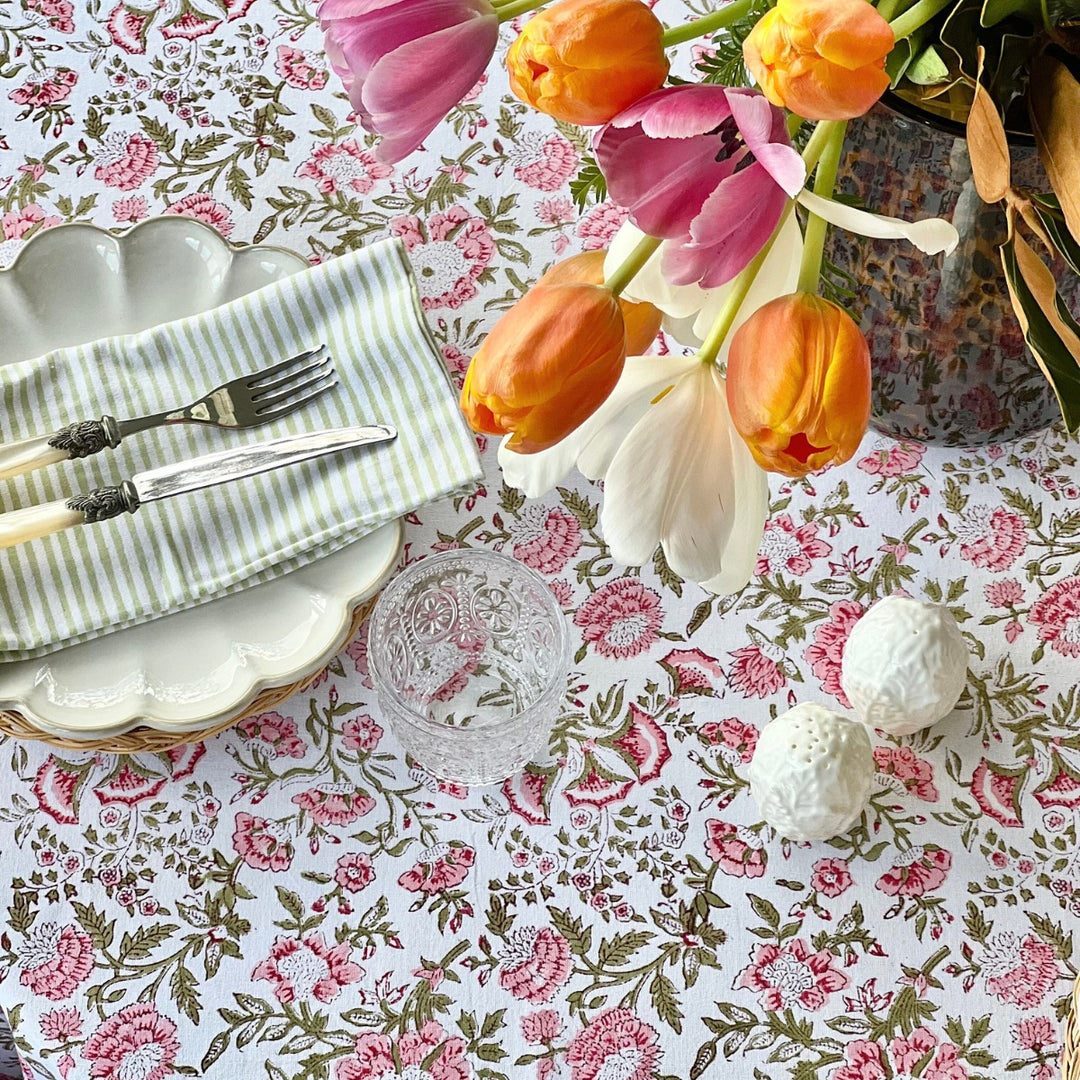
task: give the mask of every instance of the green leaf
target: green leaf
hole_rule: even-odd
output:
[[[480,1037],[483,1039],[489,1039],[492,1037],[505,1026],[504,1020],[506,1009],[500,1009],[486,1016],[480,1030]]]
[[[710,1042],[701,1045],[692,1064],[690,1071],[690,1080],[698,1080],[713,1062],[717,1055],[716,1042]]]
[[[175,969],[170,980],[170,989],[173,1000],[184,1014],[196,1025],[199,1023],[201,1008],[198,992],[198,981],[192,972],[182,965],[178,965]]]
[[[548,910],[552,917],[553,924],[558,932],[567,940],[573,953],[582,956],[587,954],[591,946],[591,928],[585,927],[580,918],[571,916],[568,911],[549,906]]]
[[[115,921],[106,922],[104,914],[100,912],[92,905],[86,905],[76,902],[72,906],[78,920],[84,930],[90,937],[95,947],[101,951],[108,950],[113,942],[114,936]]]
[[[675,987],[671,980],[658,972],[653,979],[650,985],[650,996],[653,1007],[658,1016],[662,1020],[678,1034],[681,1034],[683,1013],[679,1007],[678,999]]]
[[[560,487],[556,489],[566,509],[575,516],[581,528],[586,531],[590,531],[596,528],[598,523],[598,508],[586,498],[578,493],[569,489]]]
[[[1080,427],[1080,366],[1056,331],[1033,294],[1018,267],[1014,237],[1001,246],[1002,263],[1007,283],[1023,315],[1022,322],[1026,321],[1025,338],[1056,395],[1068,432],[1074,435]],[[1058,315],[1067,326],[1080,336],[1080,329],[1057,296]]]
[[[1057,195],[1050,193],[1032,195],[1032,205],[1040,221],[1056,248],[1058,253],[1075,274],[1080,274],[1080,243],[1070,234]]]
[[[477,1024],[473,1013],[466,1013],[463,1011],[460,1015],[457,1024],[459,1029],[465,1037],[470,1043],[476,1039],[477,1033]]]
[[[619,933],[609,939],[605,939],[600,942],[598,953],[598,961],[600,966],[605,969],[612,967],[617,967],[627,963],[631,956],[651,940],[653,935],[645,930],[635,932]]]
[[[278,901],[285,910],[298,922],[302,920],[304,915],[304,907],[299,895],[283,886],[279,885],[276,888]]]
[[[947,80],[949,76],[949,68],[932,44],[912,59],[905,72],[906,78],[911,82],[917,85],[928,86],[936,85]]]
[[[1061,925],[1052,922],[1049,918],[1035,914],[1029,911],[1027,916],[1033,928],[1040,937],[1055,950],[1057,957],[1062,960],[1067,960],[1072,956],[1073,942],[1072,933],[1066,933]]]
[[[247,175],[239,166],[234,164],[229,170],[226,177],[226,186],[229,194],[248,210],[252,208],[253,194],[252,189]]]
[[[37,912],[32,910],[28,893],[19,891],[13,894],[13,901],[8,910],[9,914],[8,923],[12,929],[19,933],[24,933],[30,928],[36,917]]]
[[[119,950],[120,960],[125,961],[147,958],[156,947],[168,939],[179,928],[176,924],[160,923],[149,927],[141,927],[133,934],[125,932],[122,938]]]
[[[210,1068],[222,1055],[230,1044],[230,1032],[226,1030],[218,1033],[212,1040],[208,1049],[201,1062],[201,1067],[204,1074],[208,1072]]]
[[[570,192],[576,206],[581,210],[585,210],[590,202],[602,202],[607,196],[607,184],[602,172],[593,158],[586,156],[576,178],[570,181]]]
[[[753,894],[749,894],[751,905],[756,914],[769,926],[773,928],[778,928],[780,921],[780,917],[779,913],[773,904],[766,899]]]
[[[311,107],[314,115],[319,122],[327,128],[332,130],[336,129],[337,121],[333,113],[327,108],[319,104],[313,104]]]

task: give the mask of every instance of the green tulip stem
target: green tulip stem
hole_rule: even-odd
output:
[[[500,24],[508,22],[520,15],[534,10],[543,6],[546,0],[499,0],[493,4]]]
[[[812,174],[820,159],[823,150],[829,143],[833,128],[833,122],[817,122],[813,132],[807,142],[801,156],[806,167],[807,177]]]
[[[902,6],[902,0],[881,0],[876,5],[876,9],[881,16],[887,21],[891,21],[896,15],[897,10]]]
[[[953,0],[919,0],[914,5],[889,23],[897,41],[907,37],[955,1]]]
[[[794,207],[794,203],[789,200],[771,236],[751,261],[732,281],[728,295],[697,355],[701,362],[707,364],[715,363],[728,334],[755,279]]]
[[[694,21],[667,29],[662,36],[662,44],[666,48],[706,35],[714,31],[731,25],[753,12],[758,0],[732,0],[720,9]]]
[[[610,277],[605,280],[604,284],[615,296],[619,296],[634,277],[644,266],[663,241],[659,238],[645,235]]]
[[[823,137],[826,141],[820,152],[813,188],[815,194],[828,198],[833,195],[846,129],[846,121],[820,122],[814,136],[818,135],[822,128],[828,129]],[[804,237],[804,245],[798,284],[799,291],[817,294],[819,285],[824,244],[829,223],[816,215],[809,212]]]

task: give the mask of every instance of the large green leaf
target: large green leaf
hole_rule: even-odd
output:
[[[1080,15],[1076,0],[1045,0],[1045,5],[1043,0],[985,0],[981,17],[983,27],[989,27],[1009,17],[1021,18],[1031,23],[1035,28],[1047,31],[1069,20],[1075,21]]]
[[[1040,221],[1062,258],[1076,274],[1080,275],[1080,245],[1068,230],[1058,199],[1054,194],[1040,194],[1032,196],[1032,205]]]
[[[1022,18],[1035,25],[1042,25],[1042,7],[1041,0],[985,0],[981,14],[981,26],[990,27],[1007,18],[1014,17]]]
[[[1025,332],[1025,339],[1054,391],[1060,406],[1065,424],[1070,434],[1075,434],[1080,428],[1080,364],[1056,331],[1029,287],[1017,264],[1014,237],[1000,247],[1003,267],[1010,291],[1020,309],[1017,313]],[[1055,305],[1058,316],[1066,326],[1080,338],[1080,328],[1055,293]]]
[[[936,85],[949,80],[950,76],[949,68],[932,43],[913,58],[906,71],[906,76],[909,81],[917,85],[927,86]]]

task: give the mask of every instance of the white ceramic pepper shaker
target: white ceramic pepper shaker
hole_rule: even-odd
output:
[[[796,841],[829,839],[850,829],[859,818],[868,801],[875,767],[871,743],[866,728],[817,703],[802,703],[771,721],[761,732],[748,772],[751,792],[765,821],[781,835]]]

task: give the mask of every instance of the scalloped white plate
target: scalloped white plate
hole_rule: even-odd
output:
[[[391,573],[403,541],[403,526],[399,520],[316,562],[280,578],[182,612],[58,651],[38,659],[0,665],[0,707],[16,710],[47,732],[72,738],[118,734],[140,725],[172,731],[194,730],[239,709],[265,688],[295,681],[327,662],[340,648],[357,602],[374,593]],[[117,236],[87,224],[61,225],[34,235],[0,277],[0,365],[102,337],[130,333],[208,309],[308,267],[306,260],[291,251],[267,246],[235,247],[197,220],[172,216],[150,219]]]

